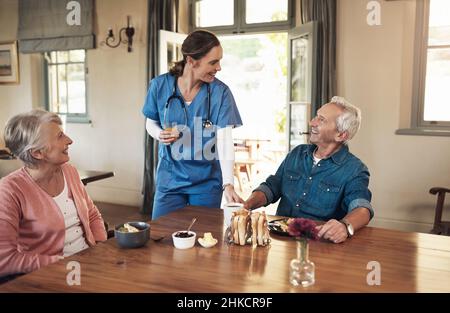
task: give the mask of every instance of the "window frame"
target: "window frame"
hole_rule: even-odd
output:
[[[281,21],[257,23],[247,24],[245,19],[246,15],[246,0],[234,0],[234,25],[205,27],[196,27],[195,23],[196,19],[195,3],[202,0],[189,0],[189,7],[190,15],[189,28],[191,32],[197,29],[205,29],[221,35],[226,34],[237,34],[261,32],[272,32],[289,30],[293,27],[295,20],[294,16],[295,12],[295,2],[292,0],[288,0],[288,15],[286,21]]]
[[[92,123],[89,117],[88,94],[88,73],[87,60],[88,58],[86,49],[74,49],[77,50],[85,50],[85,55],[84,62],[67,62],[49,63],[47,58],[44,53],[42,54],[44,71],[44,78],[45,102],[45,106],[47,111],[53,112],[59,115],[66,115],[66,123]],[[50,103],[49,86],[49,66],[54,64],[61,65],[76,64],[80,64],[83,63],[84,73],[85,95],[85,103],[86,113],[66,113],[54,112],[52,108]],[[45,53],[58,52],[64,52],[62,51],[50,51]],[[70,49],[66,52],[71,51]]]
[[[430,0],[416,1],[416,24],[415,31],[414,54],[413,73],[411,117],[410,128],[406,129],[398,129],[395,134],[406,135],[420,135],[443,136],[450,136],[450,122],[444,121],[424,121],[425,89],[427,63],[428,45],[429,22],[430,6]]]

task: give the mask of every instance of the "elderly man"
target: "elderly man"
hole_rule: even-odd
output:
[[[298,146],[289,153],[279,167],[275,175],[269,176],[266,181],[256,188],[244,204],[247,209],[253,209],[273,203],[281,199],[277,211],[277,215],[293,217],[304,217],[327,222],[319,227],[319,237],[338,243],[344,242],[348,238],[353,236],[354,232],[368,224],[374,213],[371,204],[371,193],[368,188],[369,180],[369,171],[362,161],[349,152],[347,143],[356,133],[360,127],[361,117],[360,110],[340,97],[333,97],[330,102],[324,105],[318,110],[317,115],[310,121],[311,133],[310,140],[311,144]]]

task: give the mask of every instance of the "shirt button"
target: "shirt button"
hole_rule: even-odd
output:
[[[291,176],[290,176],[289,175],[290,179],[294,178]]]
[[[317,165],[320,167],[320,164]]]
[[[309,180],[312,180],[312,177],[309,177]]]
[[[303,196],[307,195],[305,194],[307,193],[303,193]]]
[[[328,193],[330,190],[328,187],[327,189]]]
[[[296,204],[296,207],[299,207],[299,204]]]

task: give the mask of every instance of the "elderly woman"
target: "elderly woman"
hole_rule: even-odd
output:
[[[0,180],[0,276],[11,274],[30,272],[58,260],[64,256],[69,256],[107,239],[104,223],[100,213],[86,192],[76,169],[67,163],[69,160],[68,149],[72,141],[61,129],[61,120],[56,114],[40,110],[35,110],[12,117],[7,123],[4,134],[5,145],[26,165]]]

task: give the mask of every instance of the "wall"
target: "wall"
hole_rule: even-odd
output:
[[[0,85],[0,127],[2,129],[9,117],[19,112],[25,111],[29,109],[38,102],[38,94],[36,94],[36,81],[32,79],[32,75],[36,75],[36,68],[31,65],[37,56],[25,55],[19,55],[20,84],[10,85]],[[16,40],[17,36],[18,14],[18,0],[0,0],[0,42],[10,42]],[[4,147],[3,136],[0,136],[0,147]],[[3,129],[0,132],[2,133]]]
[[[97,49],[89,50],[87,54],[87,63],[89,68],[87,97],[92,124],[68,124],[66,131],[74,142],[70,149],[71,161],[77,168],[99,170],[114,170],[115,177],[87,185],[88,191],[94,200],[131,205],[140,205],[143,167],[144,146],[144,118],[140,112],[146,93],[146,52],[147,0],[124,1],[118,0],[96,0]],[[42,74],[39,55],[20,55],[20,85],[0,86],[0,124],[4,125],[9,116],[29,110],[42,104],[41,95]],[[0,0],[0,41],[14,40],[17,34],[18,0]],[[113,49],[100,44],[106,35],[108,27],[112,26],[117,35],[119,27],[126,26],[126,15],[131,15],[132,23],[136,30],[132,53],[127,53],[125,44]]]
[[[337,71],[338,93],[362,109],[363,123],[360,131],[350,144],[351,150],[367,164],[371,173],[371,187],[376,215],[372,225],[408,230],[423,231],[430,231],[434,217],[435,196],[429,195],[428,190],[433,186],[450,186],[450,138],[446,137],[409,136],[394,135],[395,130],[408,124],[411,104],[415,1],[378,1],[381,5],[381,26],[368,26],[366,21],[368,1],[338,0],[337,32]]]

